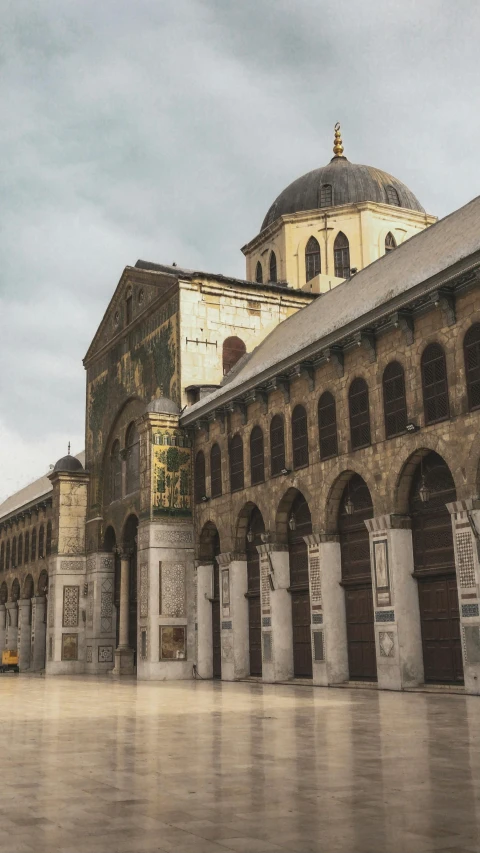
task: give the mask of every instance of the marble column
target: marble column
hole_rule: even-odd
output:
[[[260,557],[261,588],[262,638],[262,664],[263,682],[282,682],[293,678],[293,642],[291,597],[288,591],[290,580],[289,554],[287,545],[268,542],[257,547]]]
[[[37,596],[32,599],[31,647],[31,656],[30,658],[32,671],[40,671],[45,669],[46,659],[46,607],[47,601],[46,596]]]
[[[18,640],[17,640],[19,659],[19,665],[20,671],[27,671],[30,667],[31,635],[31,598],[26,599],[19,599],[18,604]]]
[[[480,695],[480,501],[476,499],[461,500],[447,505],[451,515],[452,523],[460,618],[460,626],[465,688],[466,693]]]
[[[6,608],[5,604],[0,604],[0,662],[1,660],[1,654],[5,647],[6,625]]]
[[[17,650],[18,626],[18,611],[17,602],[8,601],[6,604],[7,615],[5,648],[11,650]]]
[[[228,552],[217,556],[220,573],[221,609],[222,680],[232,681],[249,677],[249,643],[248,602],[246,596],[248,588],[246,555],[237,553]]]
[[[197,670],[201,678],[209,679],[213,677],[213,651],[212,618],[213,578],[214,564],[203,564],[197,566]]]
[[[130,648],[128,640],[129,624],[129,586],[130,564],[130,555],[123,551],[120,555],[120,596],[119,619],[119,644],[115,652],[115,666],[113,670],[113,675],[129,675],[134,673],[134,650]]]
[[[422,641],[417,582],[412,575],[414,567],[410,517],[392,514],[378,517],[364,521],[369,532],[372,575],[372,585],[378,682],[379,688],[397,690],[420,685],[424,680]]]
[[[344,590],[341,585],[341,557],[339,537],[334,534],[310,534],[305,539],[308,547],[312,636],[313,683],[324,686],[342,683],[349,680],[348,654]]]

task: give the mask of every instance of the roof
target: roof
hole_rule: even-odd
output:
[[[398,196],[398,203],[394,206],[425,213],[424,209],[416,197],[406,185],[393,176],[374,167],[351,163],[346,157],[336,156],[326,166],[313,170],[298,178],[283,190],[268,210],[261,227],[262,231],[283,215],[361,202],[373,202],[387,204],[392,204],[387,193],[387,187],[393,187]],[[325,185],[332,188],[331,200],[322,197],[322,189]]]
[[[9,497],[0,505],[0,519],[1,519],[35,502],[48,495],[53,489],[52,484],[48,477],[48,474],[45,474]],[[85,452],[83,451],[75,456],[84,467],[85,461]]]
[[[283,282],[271,283],[273,282],[261,283],[240,279],[219,274],[187,269],[172,265],[163,265],[141,260],[137,260],[135,267],[138,268],[171,274],[183,279],[190,280],[201,278],[226,284],[232,284],[237,287],[241,287],[263,291],[268,290],[285,293],[286,289],[293,296],[307,297],[310,302],[312,298],[312,294],[297,290],[289,287],[287,282]]]
[[[412,300],[424,282],[433,289],[447,277],[444,272],[478,252],[477,264],[480,259],[480,195],[458,210],[407,240],[394,251],[387,254],[363,269],[353,277],[339,285],[277,326],[245,360],[241,367],[223,387],[187,409],[180,420],[185,424],[226,401],[282,372],[293,364],[337,342],[343,337],[365,327],[366,323],[390,314]]]

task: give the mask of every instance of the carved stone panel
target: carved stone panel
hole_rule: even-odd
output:
[[[107,578],[102,581],[101,590],[101,633],[112,633],[113,605],[113,581],[111,578]]]
[[[63,593],[63,627],[68,627],[73,628],[78,627],[79,593],[79,586],[64,586]]]
[[[184,617],[186,612],[185,563],[181,562],[164,561],[160,563],[160,613],[162,616],[175,617]]]

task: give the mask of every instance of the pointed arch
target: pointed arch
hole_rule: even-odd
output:
[[[263,283],[263,270],[262,265],[260,261],[257,261],[255,275],[255,281],[258,283]]]
[[[222,463],[221,450],[219,444],[215,443],[211,448],[210,457],[211,492],[211,496],[213,499],[222,495]]]
[[[269,262],[269,281],[272,283],[276,283],[278,279],[277,278],[277,262],[276,255],[273,250],[270,255]]]
[[[387,254],[392,251],[397,247],[397,244],[393,235],[391,232],[388,232],[385,238],[385,253]]]
[[[305,257],[306,283],[321,273],[321,264],[320,245],[314,236],[311,236],[306,244]]]
[[[350,259],[349,242],[345,234],[340,231],[337,235],[334,244],[334,258],[335,276],[342,278],[350,278]]]

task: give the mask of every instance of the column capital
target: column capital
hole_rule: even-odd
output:
[[[451,515],[456,515],[462,513],[469,512],[473,510],[480,510],[480,500],[477,498],[470,498],[462,500],[453,502],[446,504],[446,506]]]
[[[338,543],[340,540],[339,534],[335,533],[313,533],[303,537],[305,542],[308,547],[312,547],[317,546],[321,544],[328,543]]]
[[[365,524],[369,533],[373,533],[395,529],[411,529],[412,523],[409,515],[405,515],[392,513],[378,516],[370,519],[365,520]]]
[[[7,609],[16,609],[18,604],[18,602],[16,601],[7,601],[5,605]]]
[[[115,548],[116,552],[120,559],[121,560],[129,560],[133,553],[133,548]]]
[[[241,552],[232,551],[230,552],[225,552],[222,554],[217,555],[216,559],[220,567],[223,568],[227,567],[230,563],[238,561],[246,561],[246,554]]]
[[[267,542],[256,546],[258,552],[261,556],[268,553],[283,552],[288,551],[288,544],[282,543],[271,542]]]

